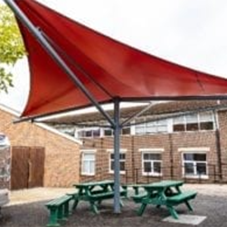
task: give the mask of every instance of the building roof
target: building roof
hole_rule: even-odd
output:
[[[193,101],[177,101],[169,102],[155,103],[145,112],[140,116],[153,116],[154,118],[171,117],[183,114],[195,112],[199,112],[209,110],[218,110],[227,108],[227,101],[211,100],[195,100]],[[98,121],[105,121],[105,118],[98,112],[94,112],[90,113],[76,114],[72,115],[72,114],[61,117],[45,120],[46,123],[51,124],[87,124],[91,124]],[[134,115],[144,109],[144,106],[135,106],[137,107],[123,108],[121,110],[121,119],[125,119],[130,117]],[[113,109],[106,112],[108,112],[111,117],[113,117]]]

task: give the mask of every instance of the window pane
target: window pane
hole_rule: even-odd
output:
[[[93,130],[93,137],[100,137],[100,129],[95,129],[97,130]]]
[[[195,131],[199,130],[198,123],[191,123],[186,125],[186,130],[189,131]]]
[[[143,155],[143,159],[146,160],[161,160],[161,154],[159,153],[144,153]]]
[[[125,153],[120,153],[120,160],[125,160]]]
[[[161,154],[154,153],[150,153],[149,156],[150,160],[161,160]]]
[[[83,159],[86,160],[94,160],[95,159],[95,155],[93,154],[88,153],[84,153],[83,155]]]
[[[183,124],[175,124],[177,125],[173,125],[173,131],[185,131],[185,125]]]
[[[154,171],[153,169],[154,173],[161,173],[161,163],[159,162],[154,162],[153,165]]]
[[[198,122],[198,118],[197,114],[189,114],[191,115],[187,115],[185,116],[186,120],[186,123],[197,123]]]
[[[201,123],[200,124],[200,129],[203,130],[213,130],[214,129],[213,122],[203,122]]]
[[[122,134],[125,135],[130,135],[130,127],[127,127],[122,129]]]
[[[180,124],[184,124],[185,120],[184,121],[184,116],[180,116],[180,117],[173,118],[173,124],[177,124],[175,125]]]
[[[184,153],[184,160],[195,161],[206,161],[206,154],[192,153]]]
[[[96,162],[92,161],[90,163],[90,173],[95,173],[95,163]]]
[[[146,129],[145,124],[137,124],[139,125],[135,125],[135,133],[138,134],[145,134],[145,127]]]
[[[157,132],[167,132],[167,125],[161,125],[163,126],[158,126],[157,128]]]
[[[185,174],[194,174],[193,163],[185,163],[184,166],[185,170]]]
[[[94,174],[95,172],[95,154],[91,153],[83,153],[82,160],[82,173],[87,174]]]
[[[205,122],[212,121],[213,123],[213,113],[211,112],[205,112],[203,113],[199,113],[200,121],[201,122]]]
[[[197,161],[206,161],[206,154],[194,154],[194,160]]]
[[[205,175],[207,174],[206,167],[206,163],[197,163],[196,169],[197,173],[197,174],[202,175],[200,174]]]
[[[149,162],[144,162],[144,172],[151,172],[151,163]]]
[[[83,170],[81,170],[85,173],[88,173],[89,171],[89,162],[87,161],[83,161],[83,168],[82,166]]]
[[[184,160],[186,160],[193,161],[194,159],[193,155],[195,154],[191,153],[184,153],[183,156],[184,156]]]
[[[144,161],[145,160],[149,160],[149,154],[148,153],[144,153],[143,156]]]
[[[85,137],[92,137],[92,131],[90,130],[85,132]]]
[[[112,130],[110,129],[105,129],[104,131],[104,135],[107,136],[112,136]]]
[[[114,159],[114,153],[111,153],[110,155],[111,159]]]
[[[120,163],[120,171],[125,171],[125,163],[126,162],[122,161]]]
[[[111,170],[114,171],[114,161],[111,161]]]

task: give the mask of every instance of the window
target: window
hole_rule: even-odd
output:
[[[119,159],[120,163],[120,173],[125,173],[125,167],[126,153],[124,152],[120,152],[119,156],[120,155]],[[114,154],[112,151],[110,154],[110,172],[114,172]]]
[[[182,116],[178,117],[173,119],[173,131],[177,132],[178,131],[194,131],[209,130],[213,130],[214,128],[214,118],[213,113],[208,111],[208,112],[199,113]]]
[[[122,127],[121,134],[124,135],[130,135],[131,133],[131,128],[129,127],[124,127],[123,129]]]
[[[143,175],[153,175],[160,176],[162,173],[162,169],[161,171],[162,165],[162,160],[161,153],[157,153],[143,152],[142,155],[142,166],[143,170],[142,171]]]
[[[214,117],[212,113],[210,112],[203,112],[205,113],[200,113],[199,118],[200,116],[200,130],[213,130],[214,128]]]
[[[124,127],[125,128],[122,128],[120,133],[122,134],[120,135],[130,135],[131,131],[131,128],[129,127]],[[104,136],[113,136],[113,132],[114,134],[113,130],[114,129],[104,129]]]
[[[193,153],[189,152],[191,153],[183,153],[183,174],[187,177],[200,177],[207,176],[207,166],[206,153]]]
[[[158,133],[167,132],[168,128],[167,127],[167,120],[149,121],[151,119],[147,118],[143,118],[142,120],[141,118],[136,122],[143,122],[145,123],[143,123],[136,125],[135,126],[135,133],[138,135],[151,134]],[[149,122],[146,122],[144,121],[148,121]]]
[[[94,151],[87,151],[82,153],[82,174],[85,175],[95,175],[95,155]]]
[[[78,138],[85,138],[85,137],[87,138],[100,137],[100,128],[87,128],[85,129],[78,129],[77,132]]]
[[[104,129],[104,136],[113,136],[113,130],[111,129]]]

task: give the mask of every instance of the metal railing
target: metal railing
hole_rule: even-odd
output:
[[[124,182],[125,180],[125,183],[150,183],[155,181],[166,180],[170,179],[173,180],[182,180],[187,183],[227,183],[227,163],[222,163],[221,168],[219,166],[212,164],[207,164],[206,169],[206,174],[199,173],[195,174],[183,174],[185,173],[184,169],[185,167],[183,165],[179,166],[166,166],[161,168],[161,174],[157,174],[153,175],[149,172],[145,173],[143,172],[142,174],[142,169],[140,168],[133,169],[132,171],[126,171]],[[219,170],[221,169],[222,171],[220,174]]]

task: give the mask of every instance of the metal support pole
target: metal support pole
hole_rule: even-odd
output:
[[[15,0],[4,0],[5,2],[11,9],[19,19],[29,30],[33,36],[34,36],[44,49],[46,51],[47,51],[52,58],[63,70],[72,80],[76,86],[80,87],[79,88],[85,95],[90,101],[99,111],[114,128],[114,123],[109,115],[106,113],[98,102],[87,89],[79,79],[55,50],[44,36],[43,36],[41,31],[32,24],[32,23],[17,5],[14,1]]]
[[[114,132],[114,213],[119,213],[121,212],[120,201],[120,104],[119,99],[115,99],[114,102],[114,117],[115,127],[113,128]]]

